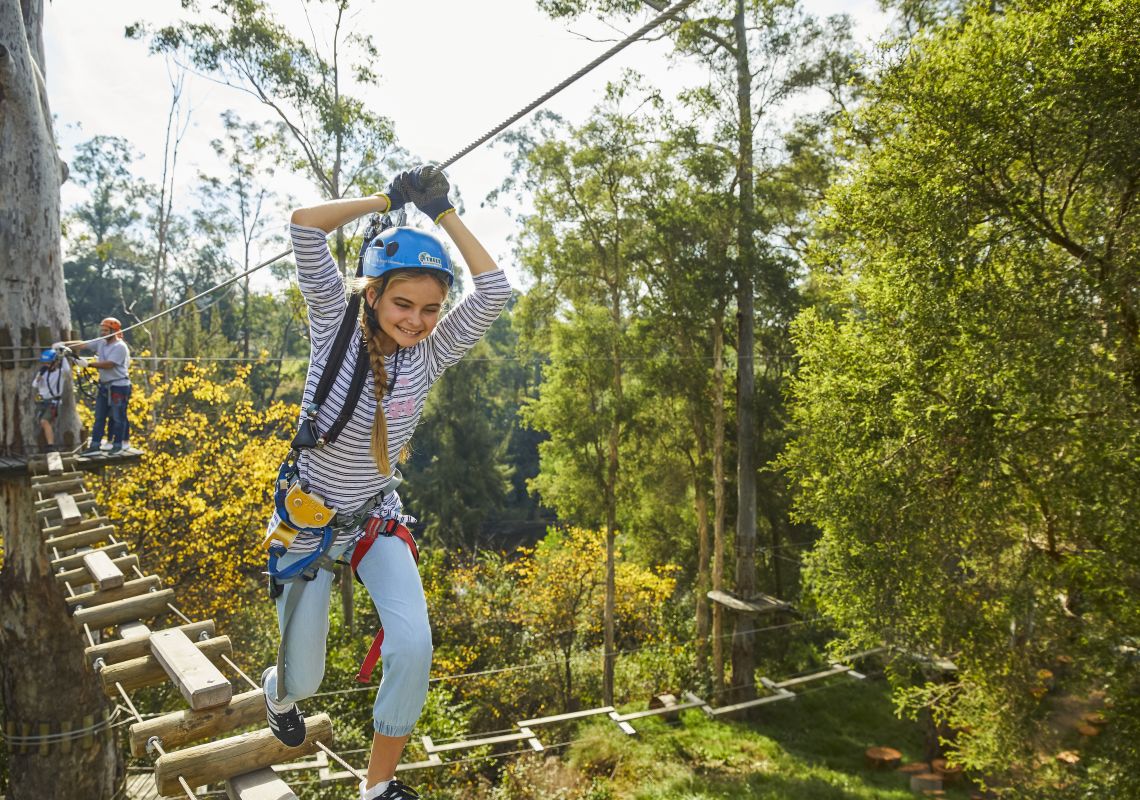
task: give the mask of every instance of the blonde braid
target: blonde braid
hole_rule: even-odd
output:
[[[370,451],[381,475],[387,476],[392,472],[388,452],[387,424],[382,401],[387,385],[387,376],[380,338],[381,332],[380,327],[373,328],[368,324],[367,317],[362,317],[361,326],[367,346],[374,380],[375,414],[371,434]]]

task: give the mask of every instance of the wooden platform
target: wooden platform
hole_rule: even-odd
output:
[[[735,612],[753,615],[758,615],[793,609],[791,604],[765,594],[759,594],[747,599],[739,598],[727,592],[713,590],[706,593],[709,599]]]

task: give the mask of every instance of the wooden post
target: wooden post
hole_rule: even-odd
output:
[[[59,492],[70,492],[71,490],[83,488],[83,476],[79,473],[72,473],[72,477],[57,476],[52,480],[33,480],[32,487],[35,491],[43,495],[53,495]]]
[[[98,644],[85,648],[84,657],[89,665],[93,665],[96,659],[102,659],[106,666],[151,654],[149,638],[152,632],[142,623],[133,623],[143,629],[138,637],[132,636],[128,637],[123,629],[132,623],[124,623],[120,625],[121,639]],[[193,641],[201,641],[203,632],[209,638],[214,636],[215,624],[212,619],[178,626]]]
[[[161,664],[152,654],[106,666],[99,673],[105,691],[112,696],[117,696],[116,682],[120,684],[128,691],[161,683],[169,677]],[[211,662],[221,662],[221,656],[232,656],[232,645],[228,636],[221,636],[193,644]]]
[[[168,612],[167,604],[174,601],[174,592],[170,588],[118,601],[87,609],[78,609],[72,617],[81,629],[85,623],[94,630],[119,624],[119,623],[158,616]]]
[[[157,736],[166,750],[177,749],[187,744],[259,722],[264,722],[266,710],[262,689],[255,689],[232,697],[227,705],[198,711],[190,710],[177,711],[131,725],[129,729],[129,738],[132,755],[139,757],[146,755],[146,745],[150,738]]]
[[[95,551],[84,555],[84,564],[93,581],[101,591],[122,586],[126,580],[122,571],[116,566],[105,552]]]
[[[267,727],[245,734],[168,753],[159,757],[155,765],[155,777],[159,792],[164,795],[175,796],[182,790],[177,778],[182,777],[192,786],[200,786],[223,781],[291,759],[317,751],[316,741],[331,747],[333,743],[332,722],[327,714],[319,714],[307,720],[307,731],[304,743],[296,748],[289,748],[282,744]]]
[[[48,474],[61,474],[64,470],[63,461],[60,452],[49,452],[46,456]]]
[[[144,639],[149,643],[149,638],[151,631],[147,625],[138,621],[130,621],[119,624],[117,632],[121,640],[127,640]],[[210,637],[214,634],[211,626]],[[139,653],[141,655],[146,653]]]
[[[161,665],[193,710],[201,710],[229,703],[232,696],[232,687],[225,677],[181,630],[173,629],[152,634],[150,638],[151,653]]]

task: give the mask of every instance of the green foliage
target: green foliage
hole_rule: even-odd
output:
[[[1055,746],[1038,676],[1063,654],[1078,664],[1061,688],[1079,693],[1104,680],[1111,696],[1131,690],[1118,676],[1118,646],[1140,633],[1130,587],[1137,581],[1136,499],[1140,368],[1135,287],[1139,255],[1134,197],[1140,153],[1134,133],[1140,118],[1133,54],[1139,13],[1133,3],[1100,1],[1070,3],[1024,2],[996,14],[977,7],[963,22],[921,35],[875,87],[854,132],[871,147],[852,151],[853,167],[829,196],[829,215],[814,258],[823,304],[801,316],[795,328],[803,365],[793,387],[799,435],[784,459],[800,488],[799,512],[825,533],[809,564],[818,603],[851,637],[852,646],[885,641],[906,651],[948,655],[960,668],[951,691],[932,686],[899,697],[910,708],[931,704],[937,718],[967,732],[952,744],[955,758],[976,769],[1015,772],[1019,790],[1041,796],[1047,772],[1031,780],[1039,754]],[[1110,774],[1136,769],[1135,752],[1126,763],[1102,769]]]

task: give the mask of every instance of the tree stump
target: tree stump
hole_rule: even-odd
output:
[[[1056,756],[1056,760],[1061,763],[1071,766],[1076,765],[1080,760],[1080,755],[1074,751],[1061,751]]]
[[[1104,713],[1098,710],[1094,710],[1082,714],[1081,718],[1083,722],[1093,726],[1102,727],[1107,724],[1107,719]]]
[[[1083,737],[1091,738],[1099,735],[1100,729],[1097,727],[1086,722],[1082,722],[1076,726],[1077,732]]]
[[[899,768],[899,772],[906,774],[918,774],[929,773],[931,770],[930,764],[923,762],[916,762],[904,765]]]
[[[893,770],[898,768],[901,762],[901,755],[900,751],[889,747],[881,746],[874,746],[866,749],[865,754],[865,762],[867,767],[871,769],[884,770]]]
[[[940,776],[944,783],[955,783],[961,779],[963,772],[961,767],[956,765],[950,765],[945,758],[938,758],[931,761],[932,771]]]

